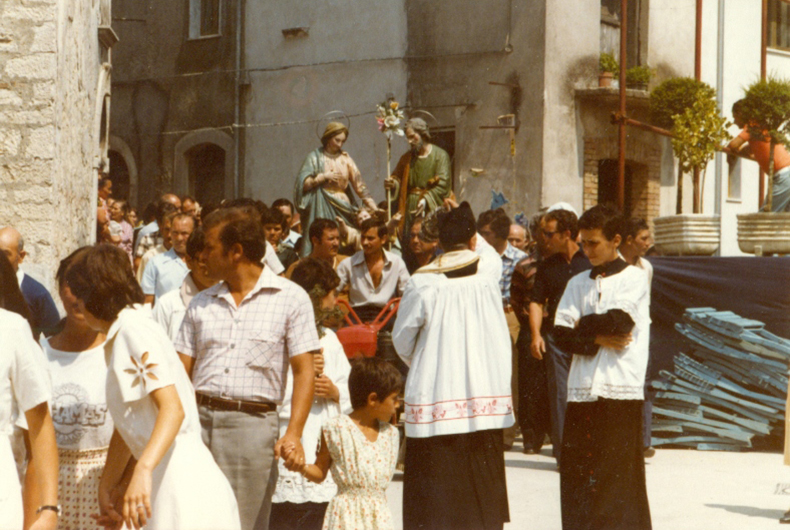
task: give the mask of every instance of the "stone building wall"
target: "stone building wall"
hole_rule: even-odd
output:
[[[81,245],[90,244],[95,236],[96,196],[97,171],[103,160],[100,138],[103,94],[109,94],[109,66],[102,68],[103,61],[109,65],[109,52],[100,45],[98,34],[102,8],[109,19],[109,1],[73,2],[66,0],[3,0],[0,4],[0,226],[13,225],[23,234],[29,255],[22,268],[52,289],[54,272],[60,259]]]

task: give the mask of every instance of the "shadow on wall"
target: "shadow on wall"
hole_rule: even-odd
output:
[[[775,521],[779,519],[784,513],[782,510],[768,509],[751,506],[728,505],[714,504],[705,504],[705,506],[709,508],[722,509],[728,512],[735,513],[752,517],[765,518],[771,519]]]
[[[567,69],[563,82],[563,89],[569,97],[574,97],[574,90],[578,88],[585,88],[597,86],[599,70],[599,58],[592,54],[577,58]]]

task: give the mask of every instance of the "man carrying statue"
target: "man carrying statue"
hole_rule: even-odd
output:
[[[451,196],[451,168],[449,155],[446,151],[431,143],[430,131],[425,121],[419,118],[412,118],[406,122],[404,130],[411,149],[401,157],[392,175],[385,179],[385,188],[391,191],[401,217],[398,231],[400,237],[407,237],[412,223],[415,218],[423,217],[443,205],[443,201]],[[409,248],[407,243],[403,248]]]

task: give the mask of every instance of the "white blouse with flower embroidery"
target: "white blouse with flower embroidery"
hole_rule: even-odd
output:
[[[175,385],[185,416],[175,440],[152,474],[152,515],[145,530],[168,530],[178,528],[213,530],[235,530],[241,527],[236,500],[230,485],[202,440],[194,389],[174,348],[163,329],[152,319],[150,308],[135,306],[122,310],[108,332],[105,353],[108,363],[107,384],[107,404],[117,430],[135,458],[139,459],[151,437],[158,414],[158,409],[150,395],[155,390]]]

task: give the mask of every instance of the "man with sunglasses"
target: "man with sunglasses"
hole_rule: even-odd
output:
[[[564,416],[567,400],[567,380],[571,356],[558,347],[552,336],[555,313],[568,281],[577,274],[593,267],[577,243],[578,227],[577,215],[566,206],[557,206],[550,208],[541,221],[540,236],[543,240],[544,259],[538,264],[534,286],[530,294],[529,319],[532,342],[530,347],[533,358],[542,359],[546,355],[546,363],[551,422],[551,437],[553,452],[559,466],[561,462],[561,447]]]

